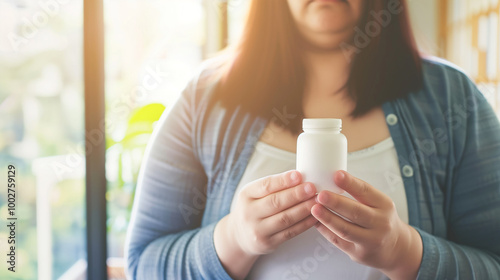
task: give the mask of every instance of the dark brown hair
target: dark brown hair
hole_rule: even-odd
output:
[[[303,117],[302,97],[305,86],[305,71],[300,44],[301,38],[291,14],[286,0],[252,0],[243,34],[236,44],[227,49],[223,66],[218,72],[221,78],[215,93],[214,97],[221,100],[223,107],[233,109],[239,106],[244,110],[249,111],[265,118],[276,121],[276,114],[283,111],[298,116],[286,122],[279,122],[279,125],[296,135],[301,132],[301,121]],[[358,48],[352,61],[349,78],[345,86],[351,98],[357,102],[351,116],[358,117],[387,101],[403,97],[422,86],[421,59],[416,46],[410,24],[406,0],[365,0],[362,18],[357,28],[364,32],[370,22],[379,23],[379,32],[362,48]],[[391,13],[391,20],[383,27],[379,19],[374,16],[388,10],[389,4],[399,3],[398,13]],[[351,49],[355,47],[355,41],[343,43]]]

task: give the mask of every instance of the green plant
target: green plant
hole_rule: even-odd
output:
[[[107,137],[107,151],[116,156],[108,158],[108,165],[115,165],[112,169],[115,173],[110,176],[115,179],[110,181],[107,195],[107,199],[109,203],[108,210],[108,231],[112,230],[116,232],[124,232],[127,227],[133,202],[135,195],[136,185],[143,156],[148,142],[153,132],[154,126],[161,116],[165,109],[164,105],[156,103],[152,103],[139,108],[133,111],[127,122],[127,128],[122,138],[117,141],[113,141],[111,137]]]

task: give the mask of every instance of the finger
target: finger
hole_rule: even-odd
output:
[[[302,182],[302,178],[301,173],[295,170],[293,170],[273,175],[267,176],[263,178],[258,179],[250,184],[252,184],[247,188],[242,190],[250,197],[258,199],[266,196],[272,193],[280,191],[297,185]]]
[[[338,236],[344,240],[355,243],[361,243],[364,241],[369,240],[368,230],[358,226],[345,220],[337,215],[333,213],[323,206],[319,204],[314,205],[310,211],[315,218]]]
[[[264,219],[261,222],[261,226],[262,230],[265,235],[271,235],[281,231],[288,228],[301,221],[307,217],[311,215],[311,208],[317,203],[313,197],[308,200],[303,202],[277,214]]]
[[[352,199],[329,191],[321,191],[316,197],[316,201],[327,208],[332,210],[356,224],[365,228],[369,228],[373,227],[373,222],[375,214],[375,210],[370,207]]]
[[[299,203],[309,199],[315,195],[316,191],[315,186],[311,183],[304,183],[297,186],[273,193],[263,198],[259,199],[254,202],[254,206],[257,211],[261,212],[263,218],[271,216],[283,211]]]
[[[362,203],[369,206],[377,208],[385,208],[388,204],[393,202],[389,198],[383,193],[361,179],[357,178],[345,171],[340,170],[335,173],[334,178],[335,183],[341,188],[350,194],[357,200]]]
[[[290,227],[286,229],[276,233],[271,236],[269,240],[270,240],[271,244],[280,244],[295,237],[309,229],[316,223],[318,222],[316,218],[310,215],[306,217],[306,218]]]
[[[341,250],[346,253],[350,252],[354,250],[354,244],[341,238],[333,232],[320,222],[315,223],[315,228],[331,243]]]

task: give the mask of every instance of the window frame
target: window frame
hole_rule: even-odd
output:
[[[84,0],[83,5],[83,31],[84,81],[85,131],[85,139],[90,139],[91,133],[97,131],[105,138],[105,66],[104,13],[103,0]],[[106,228],[107,212],[106,192],[107,188],[106,171],[105,165],[106,141],[95,143],[86,140],[86,168],[85,175],[86,211],[87,279],[108,279],[107,266],[107,232]],[[206,33],[214,36],[207,36],[204,49],[204,58],[226,47],[228,39],[228,15],[227,0],[202,0],[205,6],[206,20]]]
[[[106,220],[107,216],[106,195],[107,184],[105,174],[105,140],[95,143],[86,140],[86,180],[85,184],[86,200],[86,225],[87,257],[87,279],[108,279],[106,262],[107,258],[107,243]],[[85,131],[85,139],[89,139],[89,134],[94,131],[100,131],[105,138],[105,94],[104,41],[104,17],[102,0],[84,0],[83,7],[84,81]]]

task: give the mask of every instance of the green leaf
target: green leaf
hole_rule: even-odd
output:
[[[149,104],[140,108],[137,109],[133,112],[131,117],[128,122],[129,126],[138,123],[153,123],[159,119],[165,109],[165,105],[157,103],[152,103],[154,104]]]

